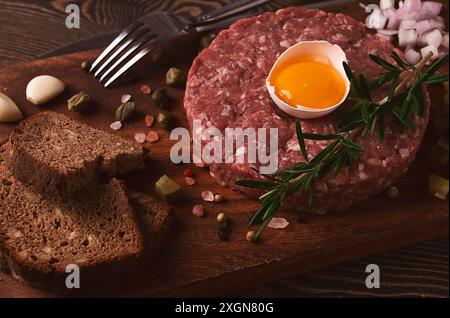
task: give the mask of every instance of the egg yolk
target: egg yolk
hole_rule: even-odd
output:
[[[282,64],[275,69],[270,79],[270,83],[275,87],[275,92],[279,98],[292,107],[299,105],[310,108],[321,109],[330,107],[339,103],[345,94],[346,88],[346,83],[343,77],[335,68],[330,65],[328,58],[320,56],[311,56],[310,55],[300,57],[287,63]]]

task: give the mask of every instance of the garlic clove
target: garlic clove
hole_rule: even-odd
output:
[[[15,122],[20,120],[24,118],[23,117],[22,113],[16,104],[9,97],[2,93],[0,93],[0,122]]]
[[[26,89],[26,96],[29,101],[35,105],[40,105],[45,103],[51,100],[63,92],[65,88],[65,85],[62,81],[55,77],[47,75],[42,75],[36,77],[29,82]]]

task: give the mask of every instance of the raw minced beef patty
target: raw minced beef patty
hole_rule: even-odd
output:
[[[265,80],[273,64],[279,55],[289,47],[300,41],[309,40],[325,40],[338,45],[346,52],[350,67],[358,74],[362,73],[371,80],[382,70],[367,57],[371,52],[389,60],[394,47],[386,39],[367,33],[363,24],[343,14],[326,13],[318,10],[308,10],[300,8],[290,8],[239,21],[218,35],[209,48],[204,50],[194,62],[190,71],[185,98],[185,108],[190,123],[196,119],[201,120],[203,129],[213,126],[223,131],[228,127],[279,128],[279,168],[285,168],[304,160],[301,154],[295,131],[295,119],[277,109],[266,89]],[[359,138],[355,140],[366,148],[359,161],[344,170],[335,178],[329,177],[318,183],[312,209],[308,208],[305,194],[300,192],[290,199],[290,206],[301,210],[317,213],[342,210],[377,193],[392,183],[407,170],[414,158],[419,147],[428,121],[429,113],[428,101],[426,116],[413,119],[418,129],[414,132],[400,131],[398,124],[390,118],[386,118],[386,136],[383,143],[379,144],[376,138]],[[262,194],[251,189],[237,187],[233,184],[237,179],[260,178],[250,164],[212,164],[210,168],[211,174],[220,184],[232,187],[254,196]],[[325,117],[313,120],[303,120],[302,125],[305,132],[320,134],[337,132],[335,113]],[[329,143],[325,141],[307,141],[306,145],[311,159]],[[379,97],[386,92],[378,92]]]

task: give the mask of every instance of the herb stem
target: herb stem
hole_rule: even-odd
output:
[[[405,88],[407,87],[408,83],[410,83],[413,78],[422,71],[425,66],[429,63],[433,56],[433,52],[429,52],[421,61],[419,61],[409,73],[407,77],[396,87],[395,91],[395,95],[399,93]],[[382,105],[388,102],[389,98],[387,95],[385,98],[378,102],[377,103],[378,105]]]

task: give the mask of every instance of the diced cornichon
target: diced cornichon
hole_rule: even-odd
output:
[[[173,180],[168,177],[169,176],[163,175],[155,184],[155,190],[159,197],[163,200],[167,202],[173,201],[177,196],[181,188],[180,185]]]
[[[447,197],[449,192],[449,180],[446,179],[436,175],[431,174],[428,178],[428,190],[430,194],[437,198],[444,200],[446,200]]]

